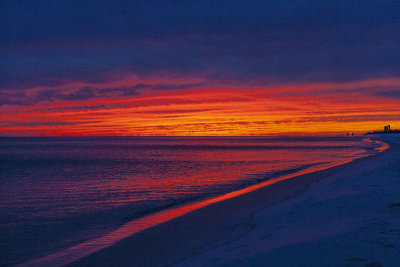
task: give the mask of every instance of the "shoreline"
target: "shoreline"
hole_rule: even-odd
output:
[[[118,265],[152,266],[176,264],[181,260],[190,257],[209,246],[233,241],[251,229],[250,218],[260,211],[300,195],[309,188],[311,184],[342,170],[385,154],[392,150],[392,146],[384,152],[362,158],[358,158],[346,163],[325,169],[303,174],[297,174],[290,178],[285,178],[267,186],[263,185],[253,191],[194,210],[135,234],[120,241],[114,245],[103,249],[71,263],[70,266],[93,266],[103,262],[109,262]]]
[[[213,198],[158,212],[130,222],[108,235],[84,243],[69,249],[59,252],[28,262],[20,264],[19,266],[30,266],[34,265],[49,266],[62,266],[68,264],[73,266],[86,265],[96,265],[100,262],[118,262],[118,264],[150,265],[171,264],[176,263],[176,258],[180,258],[188,253],[188,248],[191,253],[217,240],[221,240],[221,236],[231,233],[231,229],[236,229],[236,225],[246,225],[243,219],[252,216],[260,210],[270,207],[278,203],[302,194],[311,184],[342,169],[378,156],[383,153],[377,154],[355,159],[345,163],[325,168],[315,170],[311,169],[269,180],[232,192]],[[166,247],[157,247],[154,243],[158,244],[171,243],[167,240],[172,240],[176,243],[182,243],[182,248],[175,247],[168,253]],[[209,230],[215,227],[220,230],[210,234]],[[160,254],[157,259],[153,257],[155,251]],[[181,256],[175,255],[174,251],[180,251]],[[134,248],[137,252],[131,253],[129,248]],[[176,237],[181,237],[186,240],[176,240]],[[219,229],[222,224],[227,230]],[[388,152],[393,148],[391,147],[384,152]],[[255,206],[254,200],[259,201]],[[150,246],[152,249],[143,249]],[[160,241],[154,241],[155,237]],[[181,242],[189,239],[189,242]],[[193,228],[198,230],[193,232]]]

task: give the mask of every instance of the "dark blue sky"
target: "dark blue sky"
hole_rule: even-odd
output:
[[[400,1],[196,1],[37,1],[1,1],[1,63],[0,88],[16,90],[40,85],[53,86],[58,85],[67,79],[80,80],[87,82],[102,82],[108,74],[118,72],[152,76],[161,73],[170,73],[205,77],[209,80],[225,83],[257,83],[266,84],[274,82],[342,81],[400,76]]]
[[[0,7],[0,135],[261,135],[288,132],[298,133],[355,131],[361,133],[390,124],[397,128],[400,124],[400,1],[371,0],[355,1],[348,0],[258,1],[192,1],[148,1],[110,0],[106,1],[46,0],[2,0]]]

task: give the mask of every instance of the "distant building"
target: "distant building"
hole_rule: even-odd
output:
[[[382,131],[377,131],[369,132],[366,134],[400,134],[400,130],[395,129],[391,129],[391,126],[389,125],[385,126],[384,125],[384,130]]]

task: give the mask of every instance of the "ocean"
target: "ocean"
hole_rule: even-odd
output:
[[[347,162],[353,159],[377,153],[380,145],[364,137],[355,137],[76,137],[0,138],[0,240],[0,264],[17,264],[54,253],[98,237],[103,236],[127,223],[162,210],[171,209],[193,202],[211,198],[274,178],[306,170],[319,169]]]

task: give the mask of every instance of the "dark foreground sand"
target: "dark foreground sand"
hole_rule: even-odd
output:
[[[388,136],[380,137],[391,144],[391,148],[383,153],[325,170],[303,175],[268,186],[249,193],[204,207],[126,238],[112,246],[101,250],[72,263],[71,266],[164,266],[169,265],[192,266],[219,266],[223,265],[254,266],[355,266],[400,266],[400,136]]]

